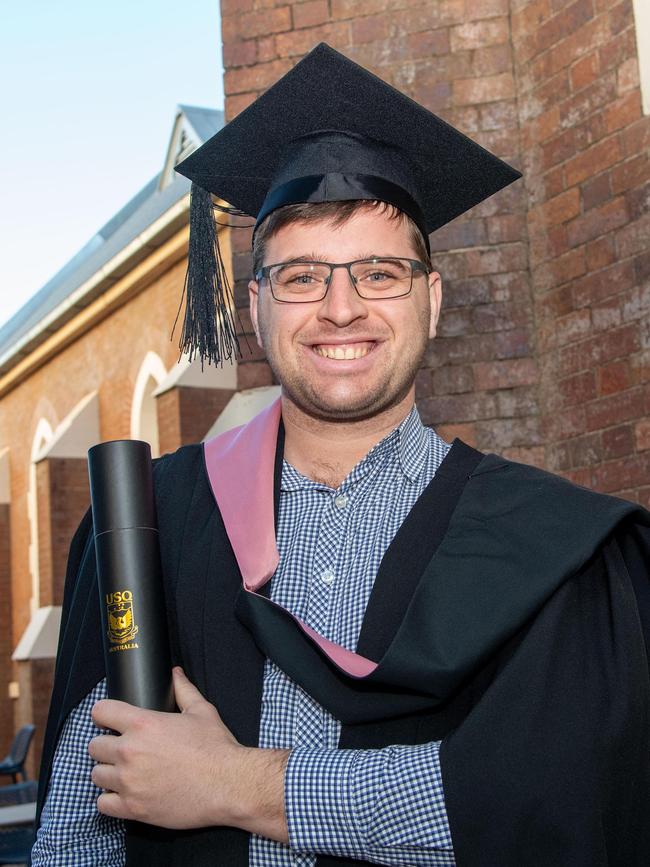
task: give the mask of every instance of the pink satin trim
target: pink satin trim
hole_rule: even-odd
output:
[[[205,460],[209,481],[242,575],[246,589],[256,590],[267,582],[277,569],[279,558],[275,537],[273,492],[275,456],[278,430],[281,414],[281,403],[279,398],[245,425],[225,432],[204,443]]]
[[[273,496],[276,445],[281,413],[281,401],[278,399],[245,425],[225,432],[204,443],[205,464],[210,485],[219,509],[247,591],[254,592],[266,583],[276,571],[279,559],[275,535],[274,501]],[[354,677],[365,677],[375,670],[377,663],[331,642],[297,617],[291,615],[308,637],[343,671]]]

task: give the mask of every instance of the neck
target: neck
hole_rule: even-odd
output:
[[[366,419],[354,421],[332,421],[315,418],[306,413],[284,395],[282,397],[282,415],[285,431],[284,458],[302,474],[311,479],[325,484],[334,489],[338,487],[358,462],[379,442],[400,424],[411,410],[414,404],[414,391],[412,388],[400,403]]]

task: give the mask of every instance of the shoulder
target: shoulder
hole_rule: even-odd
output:
[[[594,523],[612,526],[629,517],[636,517],[642,522],[650,522],[650,513],[634,502],[584,487],[561,476],[528,464],[512,461],[497,454],[487,453],[469,478],[476,482],[475,491],[484,495],[498,495],[503,508],[521,509],[527,514],[537,514],[558,520],[578,521],[582,518]]]

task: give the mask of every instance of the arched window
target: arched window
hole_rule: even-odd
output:
[[[152,456],[156,458],[159,454],[159,441],[156,402],[154,392],[160,383],[165,379],[167,372],[161,359],[156,353],[149,351],[146,355],[140,367],[135,383],[131,413],[131,438],[147,441],[151,446]]]

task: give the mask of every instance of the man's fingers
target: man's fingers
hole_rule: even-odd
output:
[[[105,792],[100,795],[97,800],[97,807],[100,813],[109,816],[122,819],[128,817],[120,795],[114,792]]]
[[[196,703],[209,704],[199,691],[186,676],[181,668],[177,666],[172,670],[176,704],[181,711],[187,711],[191,705]]]
[[[97,702],[93,707],[91,714],[95,725],[101,728],[107,728],[121,733],[135,721],[144,712],[140,709],[125,702],[109,699],[104,699]]]
[[[115,764],[117,759],[117,755],[119,740],[119,736],[111,735],[101,735],[91,739],[88,745],[88,751],[91,757],[96,761],[109,764]]]
[[[92,768],[91,776],[92,782],[99,788],[107,790],[112,793],[118,793],[120,788],[117,769],[112,765],[106,764],[98,764]]]

